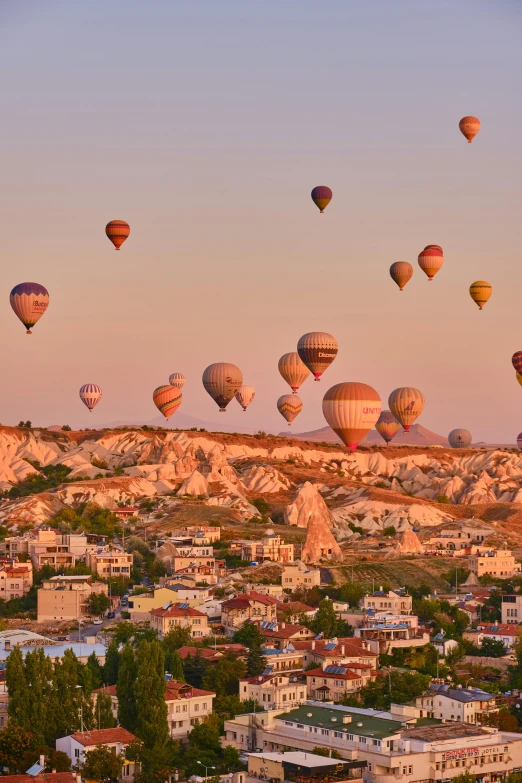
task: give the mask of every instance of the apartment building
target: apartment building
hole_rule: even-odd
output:
[[[192,539],[192,543],[196,545],[212,544],[213,543],[220,540],[221,534],[221,528],[216,526],[189,526],[177,531],[176,535],[180,537],[188,538]]]
[[[280,648],[286,646],[288,642],[305,639],[314,639],[317,634],[307,627],[302,625],[276,621],[261,621],[259,624],[259,630],[265,644]]]
[[[321,582],[320,570],[311,568],[300,561],[284,566],[282,573],[282,587],[293,590],[300,587],[310,588],[314,586],[320,586]]]
[[[253,562],[263,562],[267,561],[288,563],[294,561],[294,545],[290,543],[286,543],[282,537],[269,528],[261,540],[241,540],[232,542],[231,551],[240,550],[242,560],[247,560]]]
[[[306,680],[307,698],[319,701],[340,701],[344,696],[358,692],[364,685],[374,681],[379,674],[370,667],[356,666],[346,666],[329,665],[324,668],[319,667],[305,672]]]
[[[130,614],[130,619],[134,622],[138,621],[149,620],[150,611],[163,607],[166,603],[187,603],[190,607],[198,608],[202,603],[208,599],[210,595],[208,587],[191,587],[180,583],[172,585],[158,588],[150,592],[136,595],[131,595],[128,600],[128,610]]]
[[[278,603],[274,598],[255,591],[248,593],[240,594],[222,603],[222,624],[227,635],[232,635],[247,621],[265,620],[270,621],[276,620],[276,610]]]
[[[355,628],[354,635],[366,642],[370,650],[379,654],[389,654],[393,649],[423,646],[430,642],[430,634],[426,631],[419,629],[418,624],[418,617],[413,615],[384,616],[368,616],[361,627]]]
[[[88,602],[92,593],[103,593],[108,594],[108,586],[103,583],[94,581],[93,576],[55,576],[42,582],[42,586],[37,591],[37,618],[38,622],[57,620],[78,620],[89,614]]]
[[[503,578],[508,578],[520,572],[521,566],[520,562],[516,561],[510,550],[495,550],[493,549],[484,554],[471,555],[468,559],[468,568],[478,577],[486,575]]]
[[[19,598],[28,593],[33,583],[33,569],[31,561],[20,563],[11,558],[8,562],[0,564],[0,600],[8,601],[17,598]]]
[[[253,698],[267,710],[294,707],[304,703],[307,697],[305,680],[302,676],[283,674],[264,674],[259,676],[244,678],[239,681],[239,693],[241,701],[246,701]]]
[[[79,559],[83,560],[89,552],[95,551],[103,545],[106,549],[105,537],[92,534],[76,533],[62,534],[57,530],[44,527],[28,531],[24,536],[7,537],[4,541],[0,542],[0,556],[11,557],[16,557],[21,554],[25,554],[29,556],[35,568],[40,568],[44,565],[50,565],[55,568],[73,566]]]
[[[459,721],[467,723],[483,723],[483,715],[488,715],[499,710],[495,694],[488,693],[478,688],[470,687],[464,688],[460,687],[452,688],[448,685],[432,683],[424,694],[416,699],[416,705],[420,710],[420,717],[441,719],[447,721]]]
[[[522,594],[518,594],[514,595],[502,595],[501,614],[501,621],[504,625],[509,623],[516,624],[522,622]]]
[[[313,663],[323,668],[329,665],[345,665],[362,664],[376,670],[378,666],[378,653],[371,651],[368,642],[356,637],[344,637],[332,639],[318,639],[298,641],[292,643],[296,649],[302,651],[305,667]]]
[[[292,643],[288,643],[284,648],[276,648],[265,646],[261,648],[261,653],[266,661],[266,668],[264,674],[274,673],[301,672],[304,666],[303,661],[303,653],[295,649]]]
[[[177,626],[190,629],[192,639],[201,639],[209,635],[211,631],[208,626],[208,617],[203,613],[189,606],[188,603],[167,603],[161,608],[151,610],[149,614],[151,627],[157,631],[160,639],[168,634],[171,629]]]
[[[404,591],[384,591],[381,586],[378,591],[365,595],[362,600],[362,606],[363,610],[375,610],[375,612],[386,612],[395,615],[409,615],[412,611],[412,597]]]
[[[93,552],[86,553],[86,564],[95,574],[105,579],[109,579],[115,577],[129,579],[133,563],[133,555],[118,549],[106,550],[100,548]]]
[[[122,727],[117,727],[109,729],[93,730],[82,732],[78,731],[73,734],[56,740],[56,749],[67,754],[73,767],[84,763],[86,753],[93,750],[100,745],[108,748],[117,755],[124,754],[126,749],[137,737]],[[134,762],[125,762],[118,780],[122,783],[128,783],[135,780],[136,774],[136,766]]]

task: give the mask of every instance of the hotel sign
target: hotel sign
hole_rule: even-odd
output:
[[[479,757],[479,748],[475,747],[473,748],[467,748],[449,751],[443,752],[442,755],[442,761],[446,761],[465,758],[475,757]]]

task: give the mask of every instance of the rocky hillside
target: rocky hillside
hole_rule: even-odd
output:
[[[473,515],[499,524],[504,532],[516,535],[522,520],[522,454],[500,450],[397,447],[361,449],[353,455],[340,446],[322,446],[285,437],[257,437],[217,433],[129,430],[66,432],[0,428],[0,482],[3,491],[26,486],[28,476],[49,466],[63,464],[71,470],[65,483],[46,491],[15,499],[5,498],[0,506],[0,523],[15,531],[23,524],[43,525],[61,509],[91,500],[105,507],[162,497],[162,516],[173,523],[186,521],[187,505],[197,507],[197,520],[202,523],[220,509],[219,518],[240,525],[261,514],[253,504],[263,497],[275,523],[283,522],[309,535],[302,554],[306,560],[340,559],[339,545],[346,547],[362,533],[379,536],[386,527],[393,526],[399,535],[412,530],[419,532]]]

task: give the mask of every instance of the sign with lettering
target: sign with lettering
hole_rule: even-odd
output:
[[[449,760],[465,758],[476,757],[479,755],[479,748],[475,747],[473,748],[466,748],[443,752],[442,757],[442,761],[449,761]]]

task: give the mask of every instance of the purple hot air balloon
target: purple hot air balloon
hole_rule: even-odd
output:
[[[311,193],[311,197],[316,206],[319,208],[321,215],[330,202],[333,196],[332,190],[326,186],[317,186],[313,188]]]

